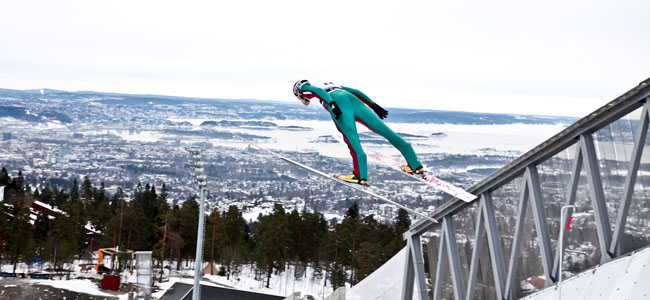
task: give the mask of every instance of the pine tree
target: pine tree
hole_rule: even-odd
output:
[[[99,200],[95,204],[96,207],[94,211],[94,217],[92,222],[98,232],[105,232],[109,222],[113,217],[112,211],[107,199],[106,200],[103,196],[97,199]]]
[[[359,245],[358,258],[359,268],[357,274],[357,282],[362,280],[376,270],[380,266],[383,264],[382,251],[382,247],[378,244],[373,243],[369,242],[364,242]]]
[[[245,226],[245,222],[237,206],[231,205],[222,217],[224,223],[225,233],[225,238],[226,246],[221,254],[223,264],[226,265],[227,277],[229,279],[231,274],[235,275],[239,273],[240,267],[245,257],[244,252],[246,248],[244,246]]]
[[[10,182],[11,179],[5,167],[1,167],[3,168],[0,171],[0,185],[8,186]]]
[[[113,215],[114,215],[118,214],[123,206],[122,206],[125,196],[123,191],[121,187],[118,187],[116,193],[111,197],[110,204],[111,210]]]
[[[290,240],[290,244],[288,244],[288,257],[294,259],[294,263],[298,261],[300,251],[303,241],[304,224],[300,215],[297,210],[293,209],[287,216],[287,226],[289,230],[290,234],[289,238]]]
[[[76,176],[73,180],[73,183],[70,194],[70,199],[72,203],[76,203],[79,202],[80,199],[78,182]]]
[[[38,213],[37,218],[34,224],[34,237],[37,242],[37,246],[42,249],[44,245],[43,245],[47,238],[52,226],[52,222],[47,214],[42,211]]]
[[[411,222],[410,218],[407,211],[401,208],[398,210],[398,214],[395,220],[395,229],[399,235],[403,234],[405,232],[409,229]]]
[[[345,286],[346,278],[345,270],[343,265],[338,262],[334,262],[332,266],[331,265],[330,278],[330,283],[331,283],[334,290],[338,289],[340,287]]]
[[[273,211],[270,215],[264,216],[260,218],[260,223],[257,229],[256,246],[254,252],[256,264],[259,269],[265,271],[266,275],[266,287],[270,288],[270,279],[273,271],[280,272],[284,271],[287,258],[287,250],[286,246],[289,242],[289,231],[286,225],[286,214],[283,208],[280,204],[275,204]]]
[[[49,184],[48,186],[47,184],[42,190],[40,194],[39,201],[40,201],[47,204],[52,204],[52,203],[54,199],[54,194],[50,188]]]
[[[354,203],[350,206],[346,212],[346,218],[351,218],[358,219],[359,217],[359,209],[358,205],[356,201],[354,201]]]
[[[73,257],[78,251],[77,246],[79,243],[74,233],[74,220],[70,217],[60,215],[53,220],[51,229],[48,234],[48,238],[46,244],[43,255],[46,260],[51,261],[55,272],[62,263],[71,261]]]
[[[211,213],[206,222],[206,236],[204,250],[204,257],[210,257],[210,264],[213,265],[215,261],[219,261],[220,259],[221,250],[225,248],[225,227],[223,219],[220,212],[216,209],[211,212]],[[211,275],[216,275],[213,274],[211,269]],[[216,257],[214,256],[216,251]]]
[[[34,243],[33,242],[33,227],[30,223],[30,213],[29,209],[21,205],[14,205],[10,212],[13,216],[10,222],[11,231],[10,229],[6,238],[7,244],[6,254],[9,255],[10,262],[13,266],[13,272],[16,272],[16,266],[23,255],[28,255],[33,254]]]
[[[128,204],[124,206],[122,225],[122,241],[128,250],[129,249],[139,251],[151,249],[152,245],[150,241],[152,237],[152,226],[142,209],[133,202],[128,202]]]
[[[10,233],[12,231],[12,227],[10,223],[10,219],[4,216],[7,216],[9,212],[9,207],[4,205],[0,205],[0,216],[4,217],[0,217],[0,262],[2,261],[1,259],[4,253],[6,243]],[[1,268],[2,264],[0,264],[0,271],[2,271]]]
[[[68,202],[70,201],[70,199],[69,195],[65,193],[64,189],[58,190],[55,186],[54,196],[55,194],[53,203],[51,203],[53,207],[61,208],[65,208],[70,206]]]
[[[92,197],[93,193],[92,188],[92,184],[89,179],[88,176],[85,176],[82,184],[83,198],[83,209],[86,210],[89,202],[91,202]]]
[[[24,178],[22,172],[22,170],[19,170],[18,177],[17,177],[13,179],[11,184],[13,187],[13,189],[17,191],[20,196],[24,196],[25,191],[24,188]]]
[[[182,228],[180,235],[182,239],[181,253],[182,257],[180,259],[184,258],[187,259],[195,257],[196,253],[196,246],[198,226],[199,210],[199,204],[194,197],[191,198],[183,203],[180,209],[180,213]]]
[[[178,205],[174,205],[170,211],[169,218],[168,220],[169,224],[167,240],[169,243],[170,256],[170,261],[177,260],[177,264],[176,266],[177,270],[180,270],[182,257],[181,252],[181,248],[183,241],[181,234],[183,230],[182,223],[180,208]]]

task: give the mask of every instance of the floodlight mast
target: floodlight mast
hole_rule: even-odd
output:
[[[558,274],[558,282],[557,286],[558,290],[558,300],[562,300],[562,268],[564,248],[564,235],[565,227],[568,227],[568,221],[565,217],[566,215],[566,211],[570,208],[575,209],[575,205],[564,205],[561,209],[561,217],[560,219],[562,223],[560,227],[559,248],[559,262],[558,266],[559,270]]]
[[[197,183],[199,188],[200,195],[199,216],[199,220],[197,236],[195,267],[195,272],[193,292],[193,300],[200,300],[200,285],[202,261],[203,243],[205,216],[205,200],[207,189],[207,177],[205,174],[204,163],[202,159],[202,149],[199,147],[193,146],[186,148],[190,155],[190,165],[192,168],[192,176]]]

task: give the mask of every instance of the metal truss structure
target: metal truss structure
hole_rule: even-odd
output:
[[[589,216],[584,228],[594,230],[593,257],[599,257],[594,264],[602,264],[643,247],[648,244],[621,247],[623,240],[629,238],[625,231],[633,201],[648,201],[650,195],[638,181],[640,167],[650,169],[650,162],[641,163],[646,142],[650,118],[650,78],[626,93],[585,117],[494,173],[467,190],[480,197],[469,204],[455,197],[440,207],[431,215],[438,223],[423,219],[415,223],[403,236],[408,242],[401,299],[442,299],[446,280],[446,298],[453,294],[454,299],[511,299],[521,297],[518,291],[522,277],[537,276],[544,278],[544,286],[553,286],[560,278],[560,253],[557,228],[565,225],[571,214],[561,221],[557,215],[560,205],[577,205],[577,211]],[[473,223],[473,234],[462,235],[466,251],[459,251],[459,233],[455,227]],[[541,268],[522,275],[522,259],[529,263],[541,264]],[[432,287],[428,290],[425,269],[425,254],[428,255]],[[565,168],[558,167],[559,156],[563,156]],[[534,248],[535,257],[521,247]],[[559,179],[551,185],[548,173]],[[581,272],[593,266],[587,266],[573,272]],[[532,237],[524,243],[524,235]],[[480,284],[476,279],[483,274]],[[505,202],[512,208],[506,210]]]

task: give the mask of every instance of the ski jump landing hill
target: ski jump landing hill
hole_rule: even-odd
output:
[[[583,118],[473,186],[468,191],[480,197],[470,203],[454,198],[438,208],[430,217],[440,223],[421,218],[404,235],[408,245],[384,265],[359,283],[347,290],[338,290],[327,299],[400,299],[404,300],[419,299],[561,299],[650,299],[650,286],[647,277],[650,272],[650,145],[647,137],[650,118],[650,79],[646,79],[634,88]],[[565,229],[564,249],[559,249],[559,234],[572,218],[570,230]],[[564,220],[560,220],[560,208],[566,205],[574,205]],[[564,251],[563,265],[559,263],[559,252]],[[560,272],[564,278],[560,288]],[[425,257],[429,259],[425,270]]]

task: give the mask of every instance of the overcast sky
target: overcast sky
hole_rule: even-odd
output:
[[[382,106],[505,113],[583,116],[625,92],[650,76],[650,0],[479,1],[281,1],[142,1],[138,0],[120,1],[51,1],[0,1],[0,88],[25,89],[43,88],[171,95],[216,98],[246,98],[295,101],[290,88],[297,79],[326,79],[362,90]]]

